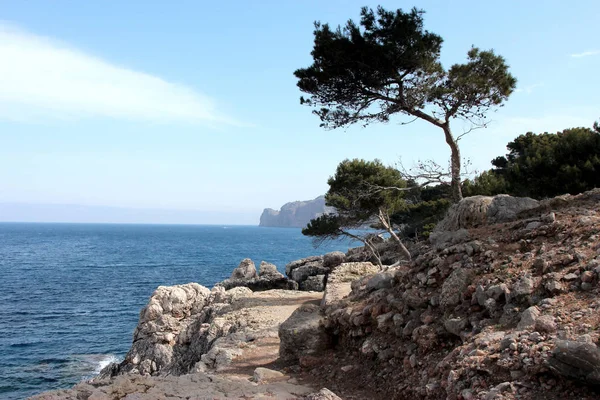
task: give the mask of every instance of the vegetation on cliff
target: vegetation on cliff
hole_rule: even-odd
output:
[[[596,123],[593,128],[573,128],[554,133],[535,134],[531,132],[519,136],[507,145],[508,153],[491,161],[494,168],[481,174],[472,181],[465,182],[465,193],[472,195],[491,195],[506,193],[517,196],[526,196],[534,198],[547,198],[567,193],[577,194],[600,186],[600,126]]]

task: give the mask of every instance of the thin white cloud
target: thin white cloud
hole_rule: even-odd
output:
[[[240,125],[218,111],[212,99],[185,86],[166,81],[156,76],[115,65],[51,39],[32,34],[10,25],[0,22],[0,119],[27,121],[43,119],[66,119],[92,117],[103,117],[154,122],[174,122],[201,123],[216,126],[226,124]]]
[[[600,54],[600,50],[589,50],[591,51],[587,51],[580,53],[571,54],[571,57],[576,58],[586,57],[591,56],[598,55]]]
[[[523,93],[530,94],[537,88],[542,87],[545,85],[542,83],[536,83],[538,84],[534,84],[526,86],[521,88],[517,88],[516,91],[518,93]]]

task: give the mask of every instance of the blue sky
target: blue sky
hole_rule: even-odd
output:
[[[243,1],[0,1],[0,203],[63,204],[178,211],[177,223],[189,212],[190,222],[256,224],[263,207],[279,208],[284,202],[313,198],[327,191],[326,180],[343,158],[379,158],[392,165],[401,158],[408,167],[419,159],[432,159],[444,165],[450,153],[439,130],[420,122],[401,127],[399,118],[389,124],[324,132],[308,107],[300,106],[293,70],[311,64],[313,20],[338,25],[358,16],[361,5],[410,8],[416,3],[403,1],[305,0],[247,2]],[[599,81],[600,51],[596,24],[600,17],[600,3],[594,0],[565,3],[561,1],[448,2],[419,0],[418,7],[425,10],[425,27],[445,38],[441,57],[446,66],[463,61],[471,44],[484,49],[493,48],[506,59],[518,81],[518,90],[498,112],[490,113],[490,128],[471,132],[461,142],[462,153],[479,170],[488,169],[492,158],[504,154],[506,143],[524,132],[555,131],[574,126],[589,126],[600,117]],[[69,220],[68,213],[50,214],[31,213],[33,219]],[[120,223],[122,213],[104,213],[100,220]],[[0,220],[11,220],[9,209],[0,205]],[[143,212],[145,222],[166,221]],[[464,128],[459,122],[452,126],[457,133]]]

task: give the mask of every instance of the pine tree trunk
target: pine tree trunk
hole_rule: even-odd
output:
[[[457,203],[463,198],[462,194],[461,185],[461,164],[460,151],[458,145],[455,140],[450,129],[449,123],[446,123],[443,127],[444,132],[446,141],[450,147],[451,151],[451,181],[452,199],[453,203]]]

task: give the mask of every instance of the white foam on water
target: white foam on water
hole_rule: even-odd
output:
[[[103,368],[107,366],[112,363],[119,363],[121,360],[116,356],[112,354],[108,354],[104,355],[100,355],[103,357],[98,361],[96,369],[94,370],[94,374],[99,374]]]

